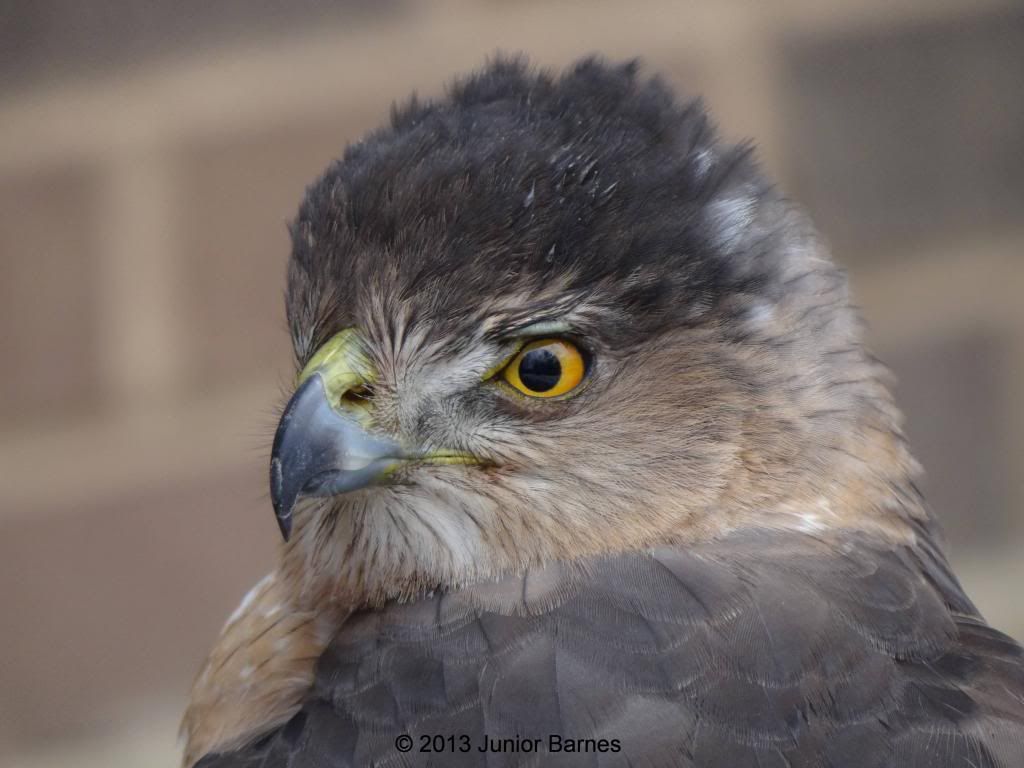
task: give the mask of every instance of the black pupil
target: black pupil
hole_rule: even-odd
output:
[[[543,347],[527,351],[520,360],[518,373],[520,380],[526,387],[535,392],[545,392],[555,387],[561,376],[561,364],[557,356],[549,349]]]

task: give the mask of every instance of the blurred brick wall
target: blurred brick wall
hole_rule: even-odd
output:
[[[195,669],[221,622],[249,585],[271,566],[276,534],[264,488],[266,454],[282,387],[292,375],[281,300],[287,247],[286,226],[307,183],[351,140],[386,117],[389,103],[415,89],[427,94],[496,50],[527,50],[538,63],[560,67],[583,53],[642,57],[685,93],[704,95],[729,138],[756,137],[764,162],[790,195],[806,203],[851,275],[877,350],[893,368],[933,505],[944,522],[969,589],[992,619],[1024,635],[1024,612],[1014,594],[1022,576],[1024,477],[1024,301],[1024,222],[1024,10],[995,0],[865,0],[858,3],[671,1],[565,3],[477,1],[299,4],[202,4],[105,0],[91,17],[66,0],[49,0],[11,11],[0,37],[0,310],[0,615],[5,617],[5,652],[0,655],[0,763],[29,766],[57,765],[69,753],[78,765],[161,764],[173,758],[173,720]],[[148,706],[158,711],[155,743],[135,739]]]

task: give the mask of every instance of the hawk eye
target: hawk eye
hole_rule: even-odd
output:
[[[542,339],[528,343],[511,361],[502,372],[504,380],[518,391],[531,397],[548,398],[565,394],[576,388],[584,378],[586,367],[583,356],[579,349],[570,342],[560,339]]]

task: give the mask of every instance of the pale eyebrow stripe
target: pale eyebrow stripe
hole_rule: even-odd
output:
[[[565,320],[544,320],[527,324],[520,327],[509,330],[504,335],[509,338],[519,338],[535,336],[566,334],[572,330],[572,326]]]

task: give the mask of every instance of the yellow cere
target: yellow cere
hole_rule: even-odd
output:
[[[577,388],[584,378],[586,370],[585,360],[579,349],[568,340],[551,338],[537,340],[526,344],[502,371],[503,380],[518,391],[531,397],[550,398],[566,394]]]
[[[363,349],[363,342],[356,329],[347,328],[334,336],[318,349],[298,377],[297,384],[301,384],[313,374],[319,372],[323,378],[327,396],[331,403],[337,403],[346,392],[372,383],[374,376],[373,366]]]

